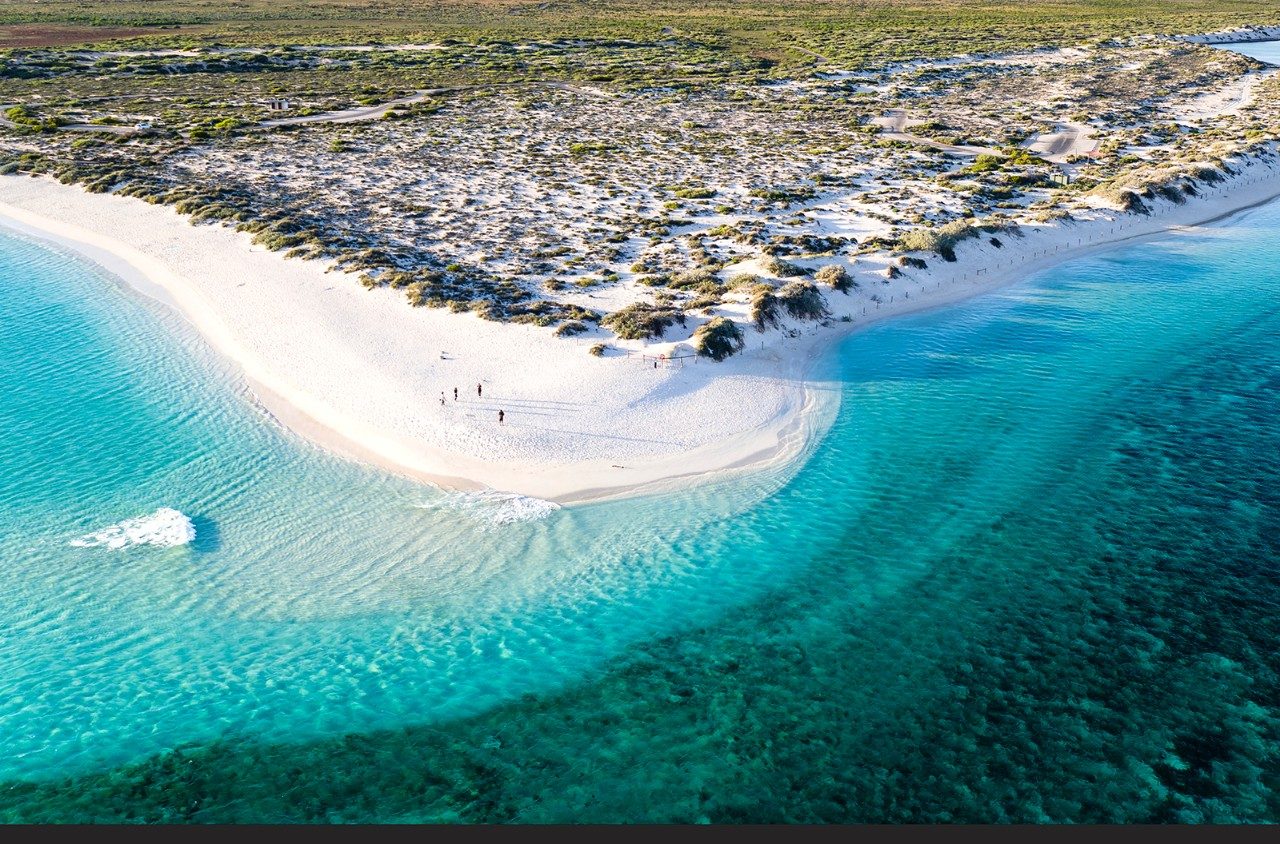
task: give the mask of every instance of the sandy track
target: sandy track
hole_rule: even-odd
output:
[[[443,93],[446,89],[435,89],[415,92],[414,94],[379,104],[312,115],[303,115],[267,120],[256,125],[261,128],[269,128],[317,123],[345,123],[379,119],[383,117],[395,107],[421,102],[434,94]]]
[[[1090,127],[1077,123],[1065,122],[1058,124],[1056,131],[1038,136],[1028,147],[1033,152],[1048,161],[1059,164],[1064,164],[1068,158],[1078,155],[1088,155],[1098,147]]]
[[[883,139],[894,140],[926,146],[965,157],[975,157],[979,155],[989,155],[1004,157],[1004,153],[993,148],[945,143],[928,137],[911,134],[907,130],[913,125],[917,125],[925,121],[912,121],[907,118],[905,112],[899,109],[891,109],[881,118],[873,118],[872,122],[885,128],[878,136]]]

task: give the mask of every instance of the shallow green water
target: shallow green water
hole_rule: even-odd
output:
[[[1280,818],[1280,579],[1280,335],[1277,206],[1217,228],[1068,264],[995,296],[861,332],[839,348],[841,416],[803,469],[671,496],[544,512],[533,502],[479,501],[434,493],[330,459],[266,425],[228,386],[233,380],[161,316],[68,260],[6,242],[0,294],[6,321],[7,396],[0,478],[3,643],[0,647],[1,813],[11,819],[619,821],[1058,820],[1263,820]],[[192,516],[197,539],[181,547],[77,548],[69,540],[163,505]]]

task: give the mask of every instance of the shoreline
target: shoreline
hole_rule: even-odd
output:
[[[237,372],[251,401],[285,429],[331,452],[446,489],[513,492],[565,504],[657,492],[688,485],[707,476],[787,466],[816,439],[813,429],[834,419],[835,406],[818,413],[832,395],[809,379],[809,361],[793,355],[769,356],[717,369],[707,360],[685,368],[652,371],[633,360],[588,357],[582,344],[569,344],[544,329],[484,322],[472,316],[410,308],[392,291],[364,289],[352,275],[326,272],[318,262],[291,261],[251,244],[247,236],[222,227],[193,226],[173,209],[106,194],[94,194],[44,178],[10,176],[0,179],[0,227],[85,258],[129,288],[176,311]],[[563,406],[582,385],[571,376],[601,375],[599,386],[622,391],[621,401],[596,407],[596,428],[561,432],[555,450],[536,442],[524,450],[542,459],[516,460],[500,455],[511,441],[520,444],[520,417],[549,416],[539,402],[503,391],[497,399],[449,401],[445,410],[482,410],[504,402],[512,440],[480,442],[500,454],[492,459],[415,442],[316,398],[334,383],[326,377],[315,379],[321,391],[290,383],[254,346],[253,330],[274,331],[301,311],[329,323],[321,336],[303,329],[285,338],[292,353],[339,346],[331,361],[352,350],[333,342],[350,343],[352,324],[340,318],[354,313],[364,328],[386,328],[400,350],[421,344],[421,323],[451,323],[453,336],[433,337],[448,349],[439,358],[454,364],[498,335],[519,334],[539,347],[561,353],[552,361],[533,359],[526,364],[563,364],[570,353],[576,365],[558,399],[541,403]],[[310,302],[287,301],[278,289],[264,294],[276,308],[253,322],[228,306],[227,294],[249,283],[243,273],[253,268],[307,289]],[[501,382],[536,380],[537,372],[520,371],[516,352],[447,383],[484,384],[487,396]],[[386,338],[366,330],[349,370],[363,387],[382,379],[391,394],[403,393],[404,381],[382,378],[373,358]],[[173,254],[193,250],[197,255],[231,263],[237,258],[250,264],[217,273],[183,272]],[[657,439],[654,429],[664,421],[685,422],[680,434],[692,448],[653,448],[684,443]],[[762,390],[764,395],[740,421],[715,411],[722,404],[743,405]],[[438,409],[440,392],[418,391],[394,411],[424,400],[428,410]],[[317,281],[347,299],[336,308],[318,303]],[[652,423],[644,420],[653,393],[672,389]],[[594,441],[599,457],[573,461],[581,437]],[[141,245],[110,236],[108,221],[148,242]],[[613,431],[612,416],[630,416],[630,430]],[[346,398],[353,398],[352,381],[338,386]],[[496,421],[486,419],[478,426],[497,432]],[[682,399],[690,385],[701,401]],[[309,373],[324,373],[324,367],[303,365]],[[680,374],[699,373],[691,386]],[[461,350],[460,332],[473,341]],[[724,374],[741,383],[725,384]]]
[[[484,322],[474,316],[412,308],[390,290],[371,290],[317,262],[292,260],[250,245],[248,237],[221,226],[194,226],[172,209],[61,184],[51,179],[11,176],[0,179],[0,226],[82,256],[139,292],[176,310],[241,376],[252,399],[284,428],[332,452],[447,489],[504,491],[567,504],[667,491],[734,474],[795,466],[820,442],[839,408],[839,391],[827,376],[839,340],[885,319],[947,306],[1003,287],[1062,262],[1151,237],[1214,223],[1280,197],[1280,167],[1255,157],[1229,160],[1236,172],[1179,205],[1158,199],[1147,217],[1100,209],[1094,219],[1027,225],[997,248],[972,240],[958,246],[955,264],[930,256],[928,266],[854,295],[827,294],[834,318],[824,327],[796,323],[803,335],[747,330],[749,349],[719,364],[704,359],[680,368],[651,369],[629,357],[590,358],[585,349],[599,337],[570,341],[528,326]],[[437,388],[452,383],[464,389],[459,401],[440,401]],[[678,343],[654,344],[633,351],[671,352]],[[501,405],[510,420],[500,426],[490,416]],[[483,384],[491,398],[469,396],[473,384]]]
[[[1207,33],[1199,33],[1175,36],[1177,38],[1188,42],[1211,45],[1264,43],[1270,41],[1280,40],[1280,26],[1265,26],[1254,25],[1221,30]]]

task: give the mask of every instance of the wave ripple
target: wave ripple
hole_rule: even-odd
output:
[[[439,500],[416,505],[419,509],[432,510],[442,509],[464,514],[496,526],[539,520],[560,509],[560,505],[543,499],[487,489],[486,491],[448,494]]]

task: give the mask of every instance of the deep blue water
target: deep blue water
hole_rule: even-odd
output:
[[[670,495],[548,511],[532,503],[443,494],[329,457],[271,425],[237,382],[175,318],[73,259],[10,237],[0,241],[0,568],[0,780],[0,817],[18,819],[323,820],[1157,820],[1280,819],[1279,545],[1280,541],[1280,243],[1280,205],[1198,233],[1169,237],[1063,265],[994,295],[854,334],[837,351],[840,416],[803,466]],[[168,507],[190,518],[197,536],[188,544],[72,545],[85,536]]]

